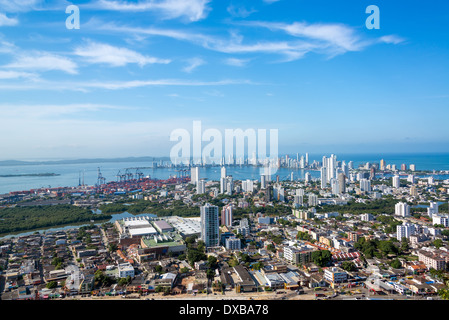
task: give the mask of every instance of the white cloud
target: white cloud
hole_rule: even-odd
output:
[[[386,36],[380,37],[379,40],[381,42],[389,44],[397,44],[401,43],[405,41],[406,40],[398,36],[394,35],[388,35]]]
[[[246,65],[250,60],[248,59],[230,58],[226,58],[228,59],[225,59],[225,64],[232,66],[242,67]]]
[[[113,66],[123,66],[131,63],[135,63],[141,66],[144,66],[148,64],[160,63],[165,64],[170,63],[170,60],[157,58],[143,55],[137,52],[124,48],[115,47],[107,44],[89,42],[87,45],[76,48],[74,53],[77,55],[87,59],[91,63],[104,63]]]
[[[332,56],[350,51],[360,50],[370,44],[366,41],[361,41],[352,29],[343,25],[305,25],[301,28],[298,24],[289,25],[285,24],[266,22],[256,22],[240,22],[234,23],[238,25],[269,28],[271,30],[281,30],[293,36],[294,34],[294,39],[284,40],[276,40],[268,41],[255,39],[251,42],[244,42],[244,38],[240,35],[232,31],[228,38],[217,36],[212,36],[200,33],[168,29],[152,28],[138,28],[118,26],[113,24],[98,24],[94,27],[111,32],[134,33],[143,35],[168,37],[174,39],[191,43],[201,46],[206,49],[224,53],[237,54],[260,53],[267,53],[285,56],[281,61],[290,61],[303,58],[307,53],[312,52]]]
[[[151,36],[159,36],[166,37],[195,44],[207,49],[224,53],[264,53],[281,54],[286,56],[286,60],[292,60],[300,58],[309,51],[317,46],[310,43],[295,41],[261,41],[250,44],[243,44],[243,37],[233,32],[229,39],[211,36],[199,33],[181,31],[169,29],[151,28],[139,28],[118,26],[113,24],[107,24],[95,23],[91,27],[111,32],[132,33]]]
[[[121,81],[113,81],[109,82],[101,81],[85,81],[81,82],[63,81],[58,81],[60,82],[42,80],[31,83],[0,83],[0,90],[65,90],[87,92],[94,89],[115,90],[120,90],[145,87],[158,86],[162,87],[177,86],[190,86],[194,87],[205,86],[243,85],[256,85],[258,84],[248,80],[233,79],[229,79],[214,81],[194,81],[174,79],[158,79],[154,80],[143,80]]]
[[[0,70],[0,79],[4,80],[5,79],[14,79],[23,78],[32,79],[37,77],[37,75],[33,73],[24,72],[20,72],[7,70],[8,71]]]
[[[139,80],[119,82],[95,82],[81,83],[73,84],[75,88],[83,88],[87,89],[92,88],[114,90],[123,89],[127,89],[140,87],[157,86],[218,86],[225,85],[248,84],[253,84],[249,81],[245,80],[235,80],[205,81],[191,81],[171,79],[161,79],[159,80]]]
[[[256,21],[252,22],[244,22],[242,23],[249,26],[264,27],[273,30],[278,30],[283,31],[292,36],[302,38],[311,41],[318,41],[321,45],[330,46],[345,51],[358,51],[364,47],[364,43],[351,27],[341,24],[324,24],[322,23],[310,24],[299,22],[295,22],[290,24],[269,22],[261,22]]]
[[[189,73],[193,72],[194,70],[200,66],[205,64],[206,63],[203,59],[195,57],[195,58],[188,59],[188,65],[182,69],[184,70],[182,71]]]
[[[42,2],[42,0],[0,0],[0,5],[1,11],[6,12],[27,12],[33,10],[39,6]]]
[[[14,117],[24,118],[24,117],[33,119],[40,118],[48,119],[49,117],[52,118],[83,112],[93,112],[105,110],[126,110],[131,108],[127,107],[93,104],[79,104],[57,105],[18,105],[0,104],[0,109],[3,117],[9,117],[16,118]]]
[[[65,57],[60,56],[56,55],[46,52],[26,52],[28,53],[19,54],[12,63],[4,66],[6,68],[18,69],[37,70],[47,71],[56,70],[65,72],[71,74],[77,74],[77,65],[71,60]]]
[[[247,10],[245,7],[241,6],[236,6],[231,4],[227,9],[228,13],[229,13],[234,17],[245,18],[256,12],[258,11],[252,8]]]
[[[1,41],[0,39],[0,53],[12,53],[17,50],[17,47],[12,43],[5,41]]]
[[[8,18],[5,14],[1,13],[0,14],[0,26],[13,26],[18,25],[19,21],[15,18]]]
[[[186,18],[190,21],[198,21],[206,18],[210,10],[210,9],[207,5],[211,0],[147,0],[136,2],[113,0],[98,0],[94,5],[94,6],[104,10],[125,11],[137,12],[140,11],[155,11],[162,14],[164,19]]]

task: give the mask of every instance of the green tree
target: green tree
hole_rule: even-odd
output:
[[[57,287],[57,282],[55,281],[51,281],[47,283],[46,286],[47,289],[53,289]]]
[[[263,268],[264,266],[265,265],[261,262],[256,262],[258,263],[254,263],[252,266],[253,269],[255,270],[259,270]]]
[[[330,251],[328,250],[319,250],[312,252],[311,258],[314,263],[318,266],[320,267],[324,267],[328,265],[331,260],[332,255]]]
[[[212,269],[207,269],[206,274],[208,279],[214,279],[215,273]]]
[[[113,252],[117,251],[118,247],[117,244],[113,243],[112,243],[110,244],[109,244],[108,248],[109,252]]]
[[[156,265],[155,267],[155,271],[159,273],[161,273],[163,269],[161,265]]]
[[[208,256],[207,261],[208,259],[208,267],[212,269],[216,269],[218,266],[218,262],[216,257],[214,256]]]
[[[444,300],[449,300],[449,288],[441,288],[443,289],[439,289],[437,293],[440,298]]]
[[[357,269],[355,264],[351,261],[344,261],[341,266],[342,269],[348,271],[355,271]]]
[[[120,278],[118,282],[119,287],[120,286],[124,286],[130,283],[131,281],[131,277],[129,276],[125,278]]]
[[[442,245],[443,247],[443,241],[440,239],[436,239],[433,243],[433,244],[438,250]]]
[[[401,262],[397,259],[394,259],[390,264],[392,268],[397,269],[401,268],[402,266]]]
[[[405,237],[404,236],[401,240],[401,244],[400,249],[402,252],[407,251],[409,250],[409,246],[408,239]]]
[[[180,272],[183,273],[188,273],[189,272],[189,268],[185,267],[184,267],[180,269]]]

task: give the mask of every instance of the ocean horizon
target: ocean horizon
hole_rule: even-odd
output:
[[[112,181],[117,181],[117,175],[119,171],[123,174],[127,168],[131,173],[135,173],[137,167],[146,176],[158,179],[166,179],[180,174],[179,168],[162,167],[152,168],[153,162],[170,163],[167,157],[123,157],[125,158],[85,159],[76,159],[53,162],[35,163],[27,164],[19,163],[7,165],[0,165],[0,174],[9,177],[0,177],[0,195],[14,191],[23,191],[37,188],[58,187],[74,187],[83,182],[87,185],[93,185],[97,184],[98,168],[107,182]],[[430,171],[434,170],[439,171],[449,170],[449,153],[385,153],[381,154],[369,153],[343,153],[337,154],[337,161],[354,162],[354,168],[366,163],[379,163],[382,158],[389,164],[395,164],[399,169],[402,163],[407,165],[414,164],[417,171],[422,170]],[[235,180],[260,179],[260,168],[251,165],[241,166],[236,165],[228,167],[228,174],[233,176]],[[304,179],[306,172],[310,172],[313,178],[320,178],[319,172],[313,170],[286,168],[278,168],[277,174],[281,180],[288,180],[293,171],[294,179]],[[202,167],[200,171],[200,177],[210,180],[220,180],[220,171],[218,166],[212,167]],[[331,155],[325,154],[309,153],[309,163],[316,161],[321,161],[322,157]],[[300,157],[306,153],[288,154],[290,158]],[[56,174],[51,176],[35,176],[38,174]],[[446,175],[442,178],[447,179]]]

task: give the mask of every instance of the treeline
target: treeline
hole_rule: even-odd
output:
[[[139,214],[148,213],[157,215],[158,217],[171,216],[191,217],[200,215],[200,211],[199,207],[190,207],[185,204],[181,201],[174,201],[172,205],[168,207],[164,203],[152,202],[144,200],[140,200],[126,205],[123,203],[115,203],[111,204],[103,205],[99,208],[103,213],[110,214],[117,213],[128,212],[132,214]]]
[[[354,244],[354,248],[360,251],[366,258],[370,259],[374,257],[380,258],[384,258],[390,255],[398,255],[409,249],[406,239],[401,240],[399,246],[395,244],[395,242],[391,240],[379,240],[375,239],[367,240],[362,237]]]
[[[317,213],[330,212],[335,211],[341,213],[361,214],[365,213],[380,214],[384,213],[389,214],[394,214],[395,206],[399,201],[390,197],[385,199],[381,199],[365,202],[367,203],[358,203],[354,201],[350,201],[345,205],[325,205],[316,207]]]
[[[110,219],[112,216],[105,214],[93,214],[91,210],[71,205],[54,205],[52,206],[40,206],[18,207],[0,209],[0,235],[3,235],[12,233],[30,231],[45,228],[63,226],[73,224],[77,224],[91,221],[89,220],[100,221]]]

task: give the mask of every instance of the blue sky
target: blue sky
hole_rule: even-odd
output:
[[[137,156],[168,156],[173,143],[169,139],[170,133],[177,128],[192,130],[192,121],[201,120],[203,128],[230,129],[279,129],[279,153],[404,152],[448,152],[449,146],[449,7],[448,1],[348,1],[256,0],[248,1],[226,0],[143,0],[139,1],[103,0],[78,1],[0,0],[0,111],[3,117],[0,132],[1,159],[75,158]],[[80,11],[80,29],[66,29],[66,6],[76,4]],[[380,29],[367,29],[365,23],[369,15],[364,10],[373,3],[380,8]]]

